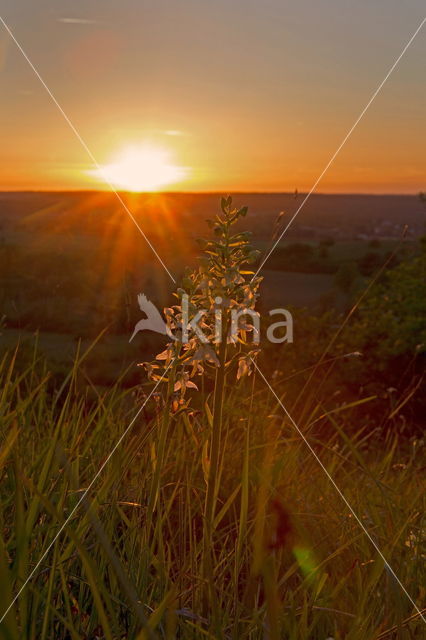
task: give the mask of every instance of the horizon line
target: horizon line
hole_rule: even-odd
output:
[[[214,195],[222,196],[226,194],[233,195],[288,195],[296,198],[309,192],[307,191],[299,191],[295,195],[295,191],[263,190],[241,190],[237,189],[233,190],[190,190],[136,191],[124,190],[117,190],[118,194],[133,195]],[[0,188],[0,194],[52,194],[57,193],[82,194],[103,193],[113,195],[113,192],[107,189],[60,188],[56,189],[42,188],[4,189]],[[413,197],[417,198],[421,195],[422,191],[410,192],[360,192],[346,191],[340,192],[330,191],[317,191],[310,196],[355,196],[382,197],[386,196],[391,197]]]

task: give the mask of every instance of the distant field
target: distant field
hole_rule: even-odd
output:
[[[109,386],[116,383],[119,377],[124,376],[124,384],[129,385],[138,383],[143,376],[137,364],[146,358],[151,358],[164,349],[166,338],[149,332],[139,334],[135,340],[129,345],[129,335],[114,335],[107,332],[99,339],[79,339],[70,334],[63,334],[47,331],[34,332],[10,328],[0,329],[0,358],[7,351],[13,351],[19,344],[19,351],[20,365],[24,368],[33,361],[34,354],[47,360],[51,371],[56,375],[66,375],[79,355],[83,362],[81,370],[86,372],[89,380],[95,380],[98,387]]]
[[[317,238],[326,234],[341,238],[348,238],[361,234],[398,237],[404,225],[408,225],[408,234],[417,236],[425,232],[425,208],[417,196],[396,195],[392,196],[313,194],[302,208],[287,233],[288,237],[306,237]],[[70,231],[82,233],[105,232],[109,228],[133,224],[114,196],[107,192],[0,192],[0,229],[22,222],[27,227],[57,231]],[[213,217],[218,211],[221,193],[166,193],[162,194],[122,194],[127,205],[147,233],[162,235],[160,227],[170,225],[175,233],[184,234],[187,238],[206,231],[205,219]],[[236,206],[245,205],[249,206],[249,215],[244,220],[244,227],[253,231],[257,241],[265,241],[272,237],[274,224],[278,214],[283,210],[286,215],[285,220],[289,220],[302,204],[304,194],[299,194],[297,198],[288,193],[238,193],[233,195]]]
[[[160,308],[171,305],[173,285],[142,236],[111,194],[101,192],[59,193],[0,193],[0,318],[4,316],[5,327],[0,338],[0,349],[14,346],[23,337],[29,353],[33,347],[35,331],[39,331],[40,348],[56,370],[65,369],[73,359],[80,338],[85,349],[104,328],[108,332],[87,360],[87,368],[93,379],[109,385],[120,371],[146,357],[154,356],[165,342],[147,333],[128,346],[128,337],[141,314],[137,304],[137,294],[142,291]],[[396,245],[403,224],[410,223],[412,235],[420,232],[424,224],[424,208],[415,196],[331,196],[313,195],[275,250],[262,271],[264,279],[260,301],[262,311],[283,307],[308,307],[313,314],[334,307],[341,310],[349,300],[336,287],[335,274],[345,262],[359,263],[359,280],[376,272]],[[219,194],[125,194],[128,203],[153,245],[178,281],[186,266],[195,264],[201,250],[195,238],[209,236],[206,219],[215,217],[219,210]],[[248,214],[240,224],[252,232],[252,245],[265,257],[272,246],[277,215],[282,210],[287,214],[279,219],[284,226],[303,196],[296,199],[290,194],[236,194],[235,202],[249,205]],[[417,242],[410,236],[404,243],[404,251],[411,252]],[[362,268],[365,255],[373,259]]]
[[[265,310],[274,308],[291,306],[304,307],[311,307],[317,304],[320,300],[321,296],[330,292],[333,287],[333,276],[326,274],[319,274],[291,273],[265,269],[262,273],[264,280],[262,284],[262,304]]]

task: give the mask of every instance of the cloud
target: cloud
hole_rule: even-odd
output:
[[[170,136],[180,136],[184,135],[184,132],[179,130],[167,130],[163,131],[164,134]]]
[[[58,22],[65,24],[90,25],[98,24],[96,20],[82,18],[62,17],[57,19],[57,23]]]

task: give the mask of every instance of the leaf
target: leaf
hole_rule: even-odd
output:
[[[206,415],[210,428],[212,428],[213,424],[213,416],[210,408],[206,400],[205,407]]]
[[[207,439],[203,446],[202,455],[202,466],[204,477],[206,484],[208,484],[209,473],[210,469],[210,462],[208,450],[209,448],[209,442]]]
[[[174,602],[176,597],[176,589],[173,584],[171,589],[167,592],[165,596],[158,606],[153,612],[149,618],[147,626],[141,630],[136,640],[146,640],[159,636],[154,636],[153,632],[160,624],[167,612]]]
[[[249,368],[247,361],[245,358],[240,358],[239,363],[237,374],[237,380],[238,380],[245,375],[249,374],[250,369]]]
[[[166,360],[170,359],[171,355],[169,348],[166,348],[165,350],[156,356],[156,360]]]

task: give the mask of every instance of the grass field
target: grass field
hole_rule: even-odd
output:
[[[28,576],[32,578],[0,626],[0,638],[219,638],[366,639],[423,637],[424,624],[341,498],[261,380],[253,378],[249,386],[228,381],[219,462],[219,482],[212,535],[213,571],[206,574],[203,568],[203,507],[206,491],[206,450],[210,427],[198,416],[175,415],[165,429],[156,400],[150,400],[135,420],[142,397],[113,387],[89,408],[84,395],[77,393],[78,361],[64,384],[52,397],[47,388],[47,372],[15,371],[11,357],[2,362],[1,376],[2,452],[1,515],[3,523],[1,581],[2,605],[5,609]],[[347,436],[344,427],[352,411],[351,407],[332,413],[318,406],[300,423],[305,435],[409,593],[419,604],[424,597],[425,553],[422,531],[425,495],[421,467],[425,464],[420,441],[402,445],[392,435],[378,448],[374,433],[360,426],[357,432]],[[126,434],[110,460],[107,456],[122,435]],[[330,432],[325,442],[319,433],[326,425]],[[276,390],[285,399],[285,387],[277,383]],[[208,392],[203,401],[212,408],[212,396]]]
[[[425,470],[424,441],[408,429],[405,409],[420,384],[404,380],[397,397],[386,389],[379,414],[372,409],[379,398],[366,390],[364,377],[348,397],[340,375],[330,376],[334,363],[361,356],[347,351],[340,329],[346,321],[342,316],[305,316],[299,351],[285,351],[276,343],[254,348],[245,325],[238,327],[236,340],[214,340],[218,306],[228,339],[231,308],[254,307],[260,284],[243,266],[256,258],[245,234],[231,234],[231,226],[247,209],[233,210],[229,199],[222,199],[222,216],[214,221],[214,241],[206,241],[204,263],[186,275],[166,318],[176,338],[151,362],[138,369],[127,336],[101,333],[95,341],[52,332],[38,336],[10,329],[3,333],[6,343],[0,361],[0,476],[0,588],[1,592],[0,637],[9,640],[175,639],[258,640],[408,640],[424,638],[426,558],[424,531]],[[266,271],[263,305],[313,304],[330,290],[332,276]],[[183,294],[187,290],[204,313],[203,326],[211,342],[208,346],[198,337],[183,341]],[[126,366],[137,376],[123,385]]]

